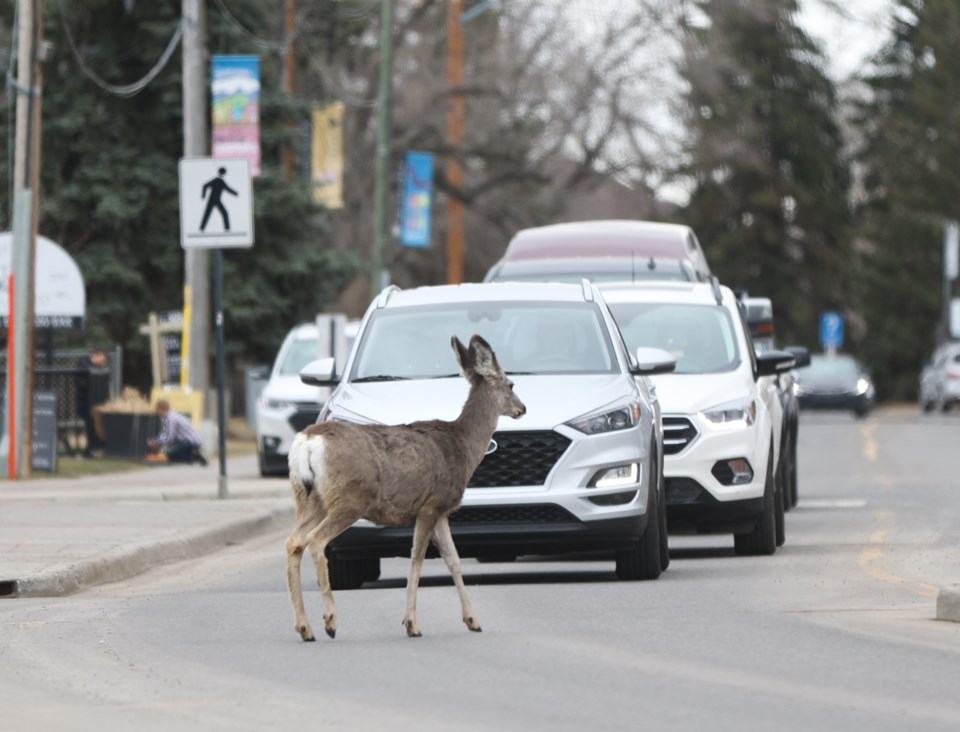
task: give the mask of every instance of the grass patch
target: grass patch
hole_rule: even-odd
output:
[[[74,478],[119,473],[142,469],[145,467],[145,462],[138,460],[108,457],[87,459],[78,457],[60,456],[58,460],[58,471],[52,474],[38,471],[32,473],[32,478],[40,479],[53,478]]]

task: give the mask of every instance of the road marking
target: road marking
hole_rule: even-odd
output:
[[[878,457],[878,445],[875,438],[875,434],[877,427],[877,423],[871,423],[861,427],[861,433],[864,441],[863,452],[866,459],[870,462],[876,462]]]
[[[881,565],[879,561],[883,558],[884,543],[888,530],[883,528],[873,532],[869,539],[869,545],[863,549],[857,560],[858,565],[871,577],[877,580],[902,586],[915,593],[925,597],[935,598],[939,593],[939,588],[928,584],[907,579],[891,572]]]
[[[853,498],[849,499],[802,499],[797,503],[797,508],[806,509],[843,509],[862,508],[867,505],[867,500],[859,498]]]

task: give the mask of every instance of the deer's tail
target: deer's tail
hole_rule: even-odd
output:
[[[323,446],[321,437],[310,437],[300,432],[294,439],[289,453],[288,460],[291,481],[293,489],[296,495],[301,489],[307,497],[315,488],[315,476],[312,463],[314,458],[322,458]]]

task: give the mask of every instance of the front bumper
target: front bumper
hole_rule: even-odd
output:
[[[695,480],[688,478],[668,478],[665,485],[666,491],[668,523],[670,531],[705,533],[740,533],[752,530],[763,512],[763,497],[724,501],[719,501]]]
[[[257,444],[261,458],[266,466],[286,466],[286,461],[294,438],[298,432],[316,421],[321,409],[320,404],[305,406],[290,406],[278,408],[259,406],[257,412]]]
[[[798,396],[799,405],[801,409],[816,410],[840,410],[867,411],[872,407],[872,401],[866,394],[844,393],[811,393],[807,392]]]
[[[631,549],[635,545],[647,526],[647,514],[583,522],[553,504],[493,506],[497,511],[486,514],[467,515],[471,509],[463,509],[451,517],[451,530],[460,557],[493,557],[509,555],[552,554],[581,551]],[[327,551],[339,558],[354,559],[377,557],[409,557],[412,545],[413,527],[387,528],[358,523],[332,541]],[[438,556],[432,543],[427,556]],[[515,516],[514,520],[505,520],[496,514],[501,512],[504,517]]]

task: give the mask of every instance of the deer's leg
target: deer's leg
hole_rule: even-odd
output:
[[[471,600],[465,586],[462,576],[460,558],[455,546],[447,517],[443,517],[438,520],[433,532],[433,539],[454,580],[462,604],[463,621],[470,631],[481,632],[481,627],[474,612]]]
[[[305,547],[306,535],[321,521],[321,516],[312,515],[307,517],[300,518],[296,527],[287,539],[286,546],[287,555],[286,568],[287,584],[295,616],[295,629],[304,641],[314,641],[315,637],[306,616],[302,593],[300,568],[302,557]]]
[[[325,550],[329,542],[351,526],[358,517],[353,515],[348,516],[328,514],[317,527],[308,533],[306,543],[316,564],[318,584],[321,590],[324,604],[324,623],[325,631],[330,638],[334,638],[336,634],[336,606],[330,585],[328,568]]]
[[[431,534],[437,519],[434,514],[422,514],[417,517],[415,526],[411,556],[411,564],[407,584],[407,605],[403,623],[409,637],[421,637],[421,632],[416,621],[416,597],[423,563]]]

